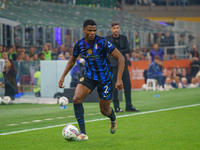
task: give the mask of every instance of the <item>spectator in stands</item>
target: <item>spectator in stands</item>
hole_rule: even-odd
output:
[[[8,96],[13,100],[15,99],[14,95],[18,93],[16,81],[17,71],[14,61],[11,59],[7,59],[5,65],[3,69],[4,80],[5,88],[5,92],[4,96]]]
[[[159,56],[155,56],[155,59],[154,60],[150,65],[148,69],[147,74],[148,78],[156,79],[158,80],[158,84],[159,86],[158,90],[162,91],[164,90],[163,86],[164,88],[165,77],[164,77],[160,66],[160,62],[161,60]]]
[[[167,77],[165,81],[164,88],[164,90],[169,91],[167,90],[174,89],[174,87],[172,87],[171,82],[171,78],[169,77]]]
[[[12,56],[14,61],[18,60],[17,59],[17,56],[21,54],[22,50],[20,46],[16,46],[16,54],[15,52]]]
[[[199,59],[199,51],[198,53],[196,45],[193,45],[192,49],[189,54],[190,59],[191,58],[196,57]]]
[[[35,47],[33,46],[32,45],[26,53],[30,55],[28,56],[33,56],[35,53]]]
[[[185,45],[185,34],[181,33],[183,34],[180,34],[180,37],[178,43],[180,45]]]
[[[54,49],[53,48],[51,44],[52,43],[46,43],[47,46],[50,51],[53,52]]]
[[[156,43],[160,45],[162,41],[163,37],[162,39],[162,34],[160,33],[157,33],[153,34],[154,36],[153,35],[154,39],[154,43]]]
[[[66,50],[64,45],[62,43],[61,46],[59,48],[59,54],[61,54],[65,55]]]
[[[198,72],[200,68],[200,60],[199,62],[198,57],[194,57],[193,56],[192,61],[190,65],[190,71],[191,69],[190,74],[191,77],[195,77]]]
[[[44,60],[52,60],[52,54],[51,49],[50,51],[47,44],[45,44],[45,46],[44,44],[42,48],[42,52],[44,55]]]
[[[52,52],[52,58],[53,60],[57,60],[57,58],[59,54],[59,49],[56,47],[55,47]]]
[[[22,47],[21,50],[24,54],[26,53],[26,49]]]
[[[144,57],[143,53],[140,53],[139,56],[139,60],[145,60]]]
[[[38,60],[38,55],[39,54],[35,53],[33,55],[33,60],[36,61]]]
[[[142,46],[141,51],[143,52],[144,60],[149,60],[150,56],[150,54],[147,48],[145,47],[147,46]]]
[[[162,60],[164,60],[165,55],[164,57],[164,51],[161,49],[159,49],[159,45],[156,43],[154,43],[153,46],[153,48],[150,53],[150,61],[153,62],[155,57],[156,56],[160,56],[158,57]]]
[[[175,54],[171,54],[170,57],[171,60],[177,60],[178,59],[176,55]]]
[[[44,55],[44,53],[41,52],[41,54],[40,52],[38,56],[39,60],[45,60]]]
[[[5,46],[3,46],[3,51],[6,52],[7,52],[7,47]]]
[[[16,62],[17,61],[23,61],[24,60],[23,53],[24,52],[21,52],[17,54]]]
[[[16,46],[14,45],[12,45],[13,50],[13,54],[17,54],[16,50]]]
[[[138,61],[139,59],[138,60],[137,55],[135,51],[133,51],[132,53],[131,51],[131,56],[130,60],[134,61]]]
[[[136,48],[140,48],[140,39],[139,34],[140,33],[136,32],[135,39]]]
[[[176,76],[173,82],[171,82],[172,87],[177,88],[182,88],[182,85],[180,81],[180,77],[178,76]]]
[[[165,33],[163,41],[164,46],[174,46],[174,36],[172,35],[173,34]]]
[[[25,54],[24,61],[30,61],[30,57],[29,54]]]
[[[11,47],[9,47],[7,52],[8,56],[9,59],[13,59],[13,48]]]
[[[59,54],[57,60],[66,60],[64,55],[63,54]]]
[[[8,55],[7,52],[3,52],[1,58],[1,59],[5,60],[8,59]]]
[[[70,53],[69,52],[65,52],[65,56],[66,60],[69,60],[70,58]]]
[[[185,77],[183,77],[181,78],[182,88],[187,88],[188,87],[187,82],[187,78]]]
[[[1,58],[3,51],[3,47],[4,46],[0,45],[0,58]]]
[[[198,87],[198,82],[194,76],[191,80],[191,82],[189,86],[190,88],[194,88]]]
[[[29,54],[29,61],[35,61],[33,59],[33,55],[30,56]]]

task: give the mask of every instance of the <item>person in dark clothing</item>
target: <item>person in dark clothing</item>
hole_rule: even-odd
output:
[[[198,72],[199,72],[200,68],[200,60],[199,62],[198,57],[194,57],[193,56],[192,61],[190,65],[190,71],[191,69],[190,74],[191,77],[195,77]]]
[[[131,103],[131,84],[129,72],[128,70],[127,59],[125,54],[130,53],[130,51],[128,41],[126,36],[119,34],[120,30],[120,28],[119,23],[113,23],[111,28],[112,34],[112,35],[107,36],[106,39],[114,45],[121,53],[124,56],[125,60],[125,65],[123,74],[122,79],[124,87],[126,103],[126,111],[139,111],[139,109],[136,109]],[[112,65],[113,71],[113,84],[115,84],[117,80],[118,64],[117,60],[112,57],[109,57],[109,59]],[[119,105],[118,95],[118,91],[115,87],[113,90],[113,101],[115,109],[115,112],[123,112]]]
[[[148,78],[155,79],[159,80],[158,81],[159,86],[158,90],[163,91],[164,89],[163,90],[165,80],[165,76],[164,78],[160,64],[161,60],[159,56],[155,56],[154,60],[155,61],[151,63],[149,67],[147,72]]]
[[[191,58],[196,57],[199,59],[199,51],[198,53],[196,45],[193,45],[192,50],[188,53],[190,54],[188,55],[193,57]]]
[[[4,96],[8,96],[13,100],[16,98],[13,96],[16,96],[14,95],[18,93],[16,81],[17,71],[16,67],[13,60],[9,59],[7,59],[5,65],[3,69],[4,80],[5,88],[5,92]]]

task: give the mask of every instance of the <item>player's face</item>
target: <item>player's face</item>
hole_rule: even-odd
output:
[[[89,43],[94,41],[96,33],[96,25],[87,25],[83,30],[83,31],[85,35],[85,41]]]
[[[112,32],[114,36],[119,36],[120,29],[119,25],[116,25],[111,28],[111,32]]]

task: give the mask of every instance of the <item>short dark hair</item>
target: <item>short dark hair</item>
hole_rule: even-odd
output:
[[[84,28],[89,25],[95,26],[93,25],[97,26],[97,25],[94,20],[90,19],[89,19],[85,21],[83,25],[83,29]]]
[[[115,22],[110,25],[113,27],[117,25],[119,25],[119,23]]]

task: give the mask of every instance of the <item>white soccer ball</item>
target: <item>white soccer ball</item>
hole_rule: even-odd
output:
[[[10,104],[11,102],[11,98],[9,96],[5,96],[4,98],[3,96],[2,102],[5,104]]]
[[[77,138],[79,134],[79,132],[77,128],[75,126],[71,125],[68,125],[64,127],[62,131],[62,135],[66,140],[71,141],[75,141]]]
[[[68,98],[67,98],[63,96],[64,97],[60,97],[59,100],[59,104],[62,106],[66,106],[69,102]]]
[[[142,90],[146,90],[147,89],[147,85],[145,84],[142,85]]]

